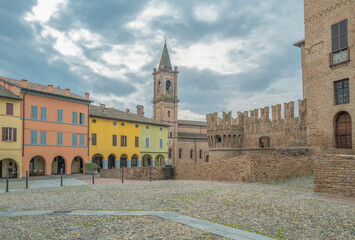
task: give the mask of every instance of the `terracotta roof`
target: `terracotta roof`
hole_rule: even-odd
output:
[[[184,120],[178,120],[178,124],[180,125],[184,125],[199,126],[205,127],[207,126],[205,121],[200,121]]]
[[[178,138],[191,139],[196,139],[207,140],[207,136],[206,134],[194,133],[178,132]]]
[[[20,100],[21,98],[12,92],[5,88],[1,86],[0,87],[0,97],[7,98],[16,99]]]
[[[69,96],[65,94],[65,89],[54,87],[53,88],[52,92],[49,92],[48,90],[48,86],[31,82],[27,82],[27,87],[22,89],[26,89],[38,91],[52,94],[65,96],[68,97],[83,100],[89,101],[88,100],[81,96],[73,93],[71,92],[70,91]],[[0,76],[0,79],[2,79],[8,82],[21,88],[21,80],[18,80],[4,77]]]
[[[91,105],[90,108],[90,116],[93,117],[98,117],[112,119],[116,120],[120,120],[139,123],[157,125],[167,127],[171,126],[155,120],[140,116],[134,113],[121,111],[113,108],[109,108]]]

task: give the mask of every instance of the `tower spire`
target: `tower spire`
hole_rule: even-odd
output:
[[[172,66],[171,64],[169,55],[166,43],[166,35],[164,38],[164,41],[165,39],[163,51],[161,57],[160,63],[158,69],[160,70],[164,70],[173,71]]]

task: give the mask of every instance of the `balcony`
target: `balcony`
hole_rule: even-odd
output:
[[[349,57],[350,55],[350,51],[349,47],[345,49],[335,53],[330,53],[330,67],[343,63],[350,61]]]

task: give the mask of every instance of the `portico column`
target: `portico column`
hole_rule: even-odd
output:
[[[163,160],[165,161],[165,165],[168,165],[169,164],[168,159]]]
[[[120,168],[120,160],[118,159],[116,160],[115,161],[115,168]]]
[[[129,167],[131,167],[131,160],[128,160],[127,158],[127,167],[131,168]]]
[[[108,160],[102,160],[103,169],[108,169]]]
[[[137,160],[137,167],[141,167],[142,165],[142,160]]]

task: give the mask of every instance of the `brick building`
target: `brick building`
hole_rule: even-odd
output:
[[[303,79],[303,95],[307,102],[308,118],[307,116],[308,138],[308,145],[313,148],[329,151],[354,154],[355,144],[355,131],[354,127],[355,123],[355,65],[354,61],[355,55],[354,51],[355,41],[355,18],[354,20],[355,4],[353,0],[304,0],[304,7],[305,39],[293,44],[301,48]]]
[[[179,102],[177,89],[178,73],[178,67],[172,68],[166,42],[165,42],[159,66],[153,69],[154,95],[152,102],[153,104],[153,119],[170,125],[168,138],[169,156],[169,162],[174,164],[181,163],[194,163],[208,161],[208,146],[206,134],[206,122],[201,121],[179,120],[178,117],[178,102]]]

